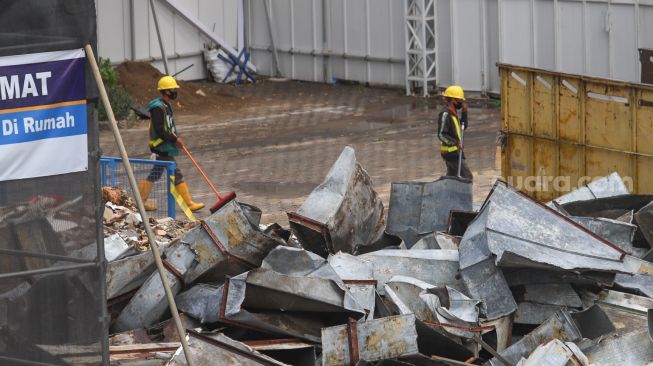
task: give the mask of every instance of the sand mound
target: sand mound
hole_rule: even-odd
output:
[[[116,67],[119,74],[119,83],[124,86],[132,97],[136,105],[145,106],[151,100],[159,96],[156,86],[158,80],[163,74],[150,64],[146,62],[125,62]],[[202,89],[190,82],[179,81],[180,87],[179,96],[176,102],[175,110],[178,111],[192,113],[201,113],[205,111],[211,111],[234,107],[240,104],[238,98],[233,96],[218,93],[211,90]]]

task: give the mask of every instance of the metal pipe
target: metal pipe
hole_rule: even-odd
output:
[[[149,222],[144,205],[124,144],[103,82],[100,73],[93,50],[89,44],[86,44],[85,49],[96,82],[99,90],[101,99],[105,107],[112,131],[127,173],[129,181],[137,206],[139,212],[144,219],[143,223],[158,272],[162,282],[175,326],[181,342],[188,366],[193,366],[191,355],[186,337],[186,333],[180,319],[175,301],[166,276],[166,270],[162,262],[161,255]]]
[[[6,274],[0,274],[0,280],[1,280],[19,277],[36,276],[34,275],[48,274],[67,271],[71,270],[87,268],[94,267],[98,265],[95,261],[91,263],[87,263],[65,266],[51,267],[39,269],[8,273]]]
[[[167,57],[159,26],[158,19],[155,7],[154,0],[150,0],[150,6],[151,8],[158,40],[163,61],[166,75],[170,75]]]
[[[264,0],[263,2],[264,4],[266,15],[267,24],[270,37],[271,44],[273,56],[275,76],[279,76],[281,75],[279,67],[279,62],[274,33],[272,26],[272,17],[270,7],[269,0]]]
[[[320,51],[323,58],[323,77],[325,83],[330,83],[332,78],[330,64],[331,66],[330,57],[330,41],[329,43],[330,35],[330,18],[329,5],[328,0],[322,0],[322,51]]]
[[[179,53],[167,57],[167,60],[175,60],[194,57],[203,56],[203,52],[190,52],[186,53]],[[122,61],[118,61],[112,60],[111,65],[116,66],[120,64],[125,61],[146,62],[162,61],[164,59],[161,57],[149,57],[145,58],[134,59],[130,60],[126,59]]]
[[[12,255],[22,257],[29,257],[47,259],[57,260],[70,262],[77,263],[96,263],[96,260],[91,260],[65,256],[42,253],[24,251],[8,249],[4,249],[0,248],[0,254]],[[98,252],[98,258],[103,258],[104,252],[100,253]],[[98,242],[98,247],[102,245]],[[99,255],[102,254],[102,256]]]
[[[303,49],[277,48],[277,52],[293,54],[317,56],[334,57],[340,57],[346,59],[351,59],[368,61],[373,62],[386,62],[390,63],[403,64],[405,63],[405,59],[388,58],[365,55],[361,55],[342,53],[333,53],[328,51],[310,50]],[[250,49],[270,52],[271,50],[270,46],[251,45]]]

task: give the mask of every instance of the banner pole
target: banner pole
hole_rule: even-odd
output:
[[[181,322],[174,297],[166,277],[166,270],[162,262],[161,256],[152,231],[138,187],[116,120],[96,61],[94,53],[91,46],[88,43],[85,48],[87,58],[91,66],[96,83],[110,123],[111,128],[128,176],[130,185],[144,226],[159,275],[161,280],[177,332],[179,336],[188,366],[193,366],[191,359],[191,355],[186,337],[186,331]]]

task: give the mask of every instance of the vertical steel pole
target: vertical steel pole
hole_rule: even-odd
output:
[[[87,44],[85,47],[87,58],[91,66],[95,80],[99,90],[101,99],[105,107],[112,131],[127,173],[130,185],[131,186],[138,210],[143,219],[143,223],[158,272],[160,276],[170,310],[177,332],[179,336],[188,366],[193,366],[191,355],[186,337],[186,332],[181,322],[176,305],[175,300],[166,276],[166,270],[163,264],[159,250],[151,227],[146,215],[146,211],[138,187],[122,138],[120,134],[110,102],[91,46]]]
[[[166,75],[170,75],[167,56],[162,38],[161,32],[160,31],[158,19],[155,7],[154,0],[150,0],[150,5],[152,12],[153,20],[154,18],[155,27],[159,44],[165,71]]]
[[[277,50],[276,45],[275,36],[272,25],[273,21],[272,20],[272,16],[270,7],[269,0],[263,0],[264,5],[265,9],[268,28],[273,56],[275,77],[282,76],[279,67],[279,62]]]

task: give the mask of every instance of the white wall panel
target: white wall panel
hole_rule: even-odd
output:
[[[602,77],[610,77],[609,31],[607,27],[608,5],[604,3],[586,3],[585,20],[585,44],[583,49],[579,49],[578,56],[583,58],[583,50],[587,58],[584,63],[584,70],[581,72]],[[577,41],[582,43],[582,40]]]
[[[99,56],[110,59],[114,64],[129,60],[149,61],[163,72],[164,70],[153,18],[148,0],[96,0],[98,16],[98,42]],[[170,72],[175,73],[192,64],[193,67],[179,75],[178,78],[189,80],[206,78],[206,73],[201,53],[205,44],[211,43],[196,28],[172,11],[163,0],[154,0],[166,51],[169,61]],[[243,36],[244,25],[239,16],[239,10],[242,14],[242,0],[177,0],[177,2],[201,21],[204,25],[213,30],[234,48],[241,49],[244,44]]]
[[[353,80],[365,83],[377,84],[404,85],[404,39],[403,2],[396,0],[272,0],[273,28],[282,76],[294,79],[323,82],[331,82],[335,79]],[[274,75],[271,45],[263,0],[248,0],[250,46],[252,50],[252,59],[263,74]],[[323,27],[324,21],[329,29],[325,46]]]
[[[533,16],[534,48],[533,52],[534,58],[534,66],[540,68],[547,69],[551,69],[555,67],[555,42],[554,3],[549,0],[535,0],[533,3]]]
[[[653,0],[436,0],[437,50],[437,68],[438,82],[441,87],[457,83],[470,90],[498,91],[500,86],[496,63],[500,62],[639,82],[639,64],[637,47],[653,48]],[[403,86],[405,75],[405,40],[403,0],[271,0],[271,7],[282,75],[293,79],[331,82],[333,78],[359,81],[365,83]],[[151,60],[161,70],[160,53],[148,0],[97,0],[99,54],[116,62],[127,60]],[[234,47],[240,49],[247,42],[252,52],[252,59],[261,74],[274,75],[270,38],[262,0],[177,0],[187,9]],[[162,0],[156,0],[166,48],[173,73],[192,63],[196,66],[179,76],[185,79],[202,78],[206,76],[200,52],[208,40],[190,25],[171,11]],[[238,15],[242,10],[241,1],[247,1],[248,40],[243,39],[243,22]],[[324,42],[323,23],[326,19],[329,31]]]

